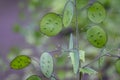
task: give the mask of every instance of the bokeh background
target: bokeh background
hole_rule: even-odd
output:
[[[50,52],[53,51],[53,53],[50,54],[54,57],[55,57],[55,70],[57,77],[61,80],[74,80],[74,74],[73,74],[71,65],[70,60],[66,54],[59,52],[61,51],[54,52],[55,49],[60,47],[61,46],[65,49],[68,47],[69,35],[72,31],[74,33],[75,28],[74,23],[74,18],[70,26],[70,28],[66,29],[65,29],[58,35],[54,37],[48,37],[40,33],[39,28],[39,23],[42,16],[49,12],[55,12],[62,15],[62,11],[67,0],[0,0],[0,79],[3,80],[25,80],[29,75],[34,74],[41,76],[45,80],[45,79],[41,73],[39,67],[39,63],[37,62],[42,52],[46,51]],[[120,43],[120,0],[97,0],[102,3],[106,10],[107,14],[107,15],[104,21],[100,24],[97,25],[99,25],[107,32],[108,36],[108,41],[106,45],[106,50],[109,50],[114,49],[109,53],[113,54],[120,55],[119,51]],[[94,0],[80,0],[81,2],[79,10],[79,13],[78,17],[79,21],[80,41],[80,49],[84,50],[86,54],[86,61],[83,65],[88,63],[95,58],[98,54],[100,50],[100,49],[94,47],[90,44],[89,43],[86,38],[85,29],[86,29],[95,24],[90,21],[87,17],[87,10],[86,6],[81,12],[80,8],[81,9],[90,2],[96,1]],[[88,74],[84,74],[83,80],[98,80],[98,79],[100,75],[99,74],[101,74],[103,78],[103,80],[120,80],[120,73],[117,73],[117,72],[114,65],[115,62],[118,58],[105,57],[105,61],[99,69],[98,65],[98,61],[89,67],[93,68],[100,73],[98,74],[88,76]],[[9,64],[12,59],[18,55],[22,55],[20,54],[24,54],[29,56],[33,58],[33,60],[32,65],[22,70],[11,70]]]

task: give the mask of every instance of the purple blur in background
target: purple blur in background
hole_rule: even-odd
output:
[[[13,46],[17,46],[15,45],[19,46],[23,46],[24,42],[25,42],[23,38],[19,34],[15,34],[12,30],[13,25],[19,20],[19,15],[18,17],[19,13],[19,8],[18,6],[19,0],[0,0],[0,58],[2,58],[8,65],[9,67],[9,60],[8,62],[6,58],[7,56],[7,55],[9,52],[10,47]],[[5,72],[1,72],[0,70],[0,80],[7,80],[5,79],[10,73],[14,72],[12,73],[17,72],[15,71],[14,71],[10,69],[11,70],[9,70]],[[18,71],[19,72],[21,73],[21,71]],[[19,74],[21,75],[23,74]]]

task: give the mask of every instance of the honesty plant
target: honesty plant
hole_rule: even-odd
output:
[[[106,11],[104,7],[101,2],[96,1],[87,4],[87,8],[86,6],[81,8],[81,4],[79,3],[83,1],[81,0],[68,0],[65,5],[63,10],[62,14],[59,14],[54,12],[50,12],[44,15],[40,21],[40,25],[39,23],[40,28],[40,32],[45,36],[51,37],[59,35],[62,30],[70,27],[73,18],[75,18],[75,25],[74,25],[76,29],[75,34],[74,36],[74,33],[70,33],[69,42],[69,48],[65,50],[61,50],[61,52],[64,51],[68,53],[70,55],[67,55],[71,58],[71,62],[73,67],[73,71],[75,75],[79,75],[78,77],[78,78],[76,79],[81,80],[82,75],[83,74],[85,73],[90,74],[90,75],[94,73],[96,74],[98,72],[93,69],[87,66],[98,60],[100,60],[100,58],[109,54],[103,52],[104,49],[108,39],[107,34],[103,28],[100,25],[104,20],[106,16]],[[85,10],[83,9],[87,9],[87,16],[91,23],[95,24],[91,26],[87,29],[86,34],[86,38],[90,44],[97,48],[101,48],[102,50],[102,52],[100,52],[105,54],[101,54],[99,56],[94,59],[94,61],[84,66],[81,66],[81,63],[85,63],[85,51],[79,49],[79,30],[80,31],[78,27],[78,10]],[[46,78],[48,78],[52,80],[57,80],[56,75],[54,72],[54,57],[49,53],[51,52],[42,52],[39,61],[39,65],[40,70]],[[20,55],[11,61],[10,66],[12,69],[19,70],[24,68],[30,65],[31,63],[31,58],[25,55]],[[25,80],[43,80],[37,75],[32,75]],[[116,69],[120,74],[120,60],[118,59],[116,63],[115,64]],[[74,42],[78,43],[78,44],[74,44]],[[86,1],[87,0],[85,0],[82,2]],[[120,58],[118,56],[116,57]]]

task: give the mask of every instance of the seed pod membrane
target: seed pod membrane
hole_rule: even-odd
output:
[[[40,31],[44,34],[48,36],[54,36],[58,34],[62,29],[62,19],[58,14],[54,13],[49,13],[47,14],[41,19],[40,24]]]
[[[52,57],[49,53],[45,52],[41,55],[40,60],[40,67],[43,74],[48,78],[50,78],[53,72],[53,61]]]
[[[87,38],[90,43],[94,46],[98,48],[100,48],[104,46],[105,46],[105,45],[107,41],[107,36],[104,30],[98,26],[95,26],[91,27],[89,30],[88,28],[87,34]]]
[[[70,0],[66,3],[64,10],[63,11],[63,23],[64,27],[68,27],[70,24],[72,20],[74,12],[74,6],[72,1]]]
[[[17,70],[22,69],[28,66],[31,62],[31,58],[25,55],[20,55],[16,57],[11,61],[10,66],[11,68]]]
[[[96,2],[92,4],[88,9],[88,17],[91,21],[95,23],[99,23],[103,21],[104,20],[106,16],[106,12],[102,4],[98,2]]]

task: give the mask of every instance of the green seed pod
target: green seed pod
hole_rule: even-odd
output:
[[[87,30],[87,38],[90,43],[94,46],[98,48],[100,48],[104,46],[105,46],[105,45],[107,41],[107,36],[104,30],[98,26],[95,26],[91,27],[91,28]]]
[[[52,57],[49,53],[45,52],[41,55],[40,60],[40,67],[43,74],[48,78],[50,78],[53,72],[53,61]]]
[[[16,57],[11,61],[10,66],[11,68],[17,70],[22,69],[28,66],[31,62],[31,58],[25,55],[20,55]]]
[[[65,4],[65,7],[63,11],[63,23],[64,27],[68,27],[70,24],[72,20],[74,12],[74,6],[72,1],[70,0]]]
[[[25,80],[40,80],[42,79],[38,76],[36,75],[32,75],[30,76]]]
[[[118,59],[115,64],[116,71],[120,74],[120,59]]]
[[[41,19],[40,24],[40,31],[44,34],[48,36],[54,36],[58,34],[62,29],[62,19],[58,14],[54,13],[49,13],[47,14]]]
[[[103,6],[103,5],[98,2],[96,2],[92,4],[88,9],[88,17],[91,21],[95,23],[99,23],[103,21],[104,20],[106,16],[106,12]]]

